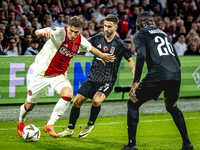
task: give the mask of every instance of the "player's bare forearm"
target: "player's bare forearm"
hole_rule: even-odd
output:
[[[35,34],[40,37],[43,36],[44,36],[49,39],[54,35],[51,33],[51,32],[44,28],[45,29],[39,29],[35,31]]]
[[[135,64],[132,58],[132,57],[128,59],[127,59],[129,66],[130,69],[132,74],[133,79],[134,81],[135,71]]]
[[[134,97],[132,96],[136,96],[135,92],[136,92],[137,87],[138,88],[139,83],[137,83],[133,82],[133,86],[131,88],[129,92],[129,96]]]
[[[97,49],[92,46],[91,51],[90,52],[95,55],[99,57],[103,60],[104,65],[105,63],[105,61],[114,62],[115,58],[116,60],[115,55],[106,53],[103,53]]]

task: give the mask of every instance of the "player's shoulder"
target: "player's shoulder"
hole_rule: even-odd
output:
[[[114,40],[117,44],[117,46],[121,46],[127,48],[127,44],[120,38],[117,36],[115,36]]]
[[[64,27],[50,26],[52,27],[46,27],[53,31],[64,30]]]
[[[65,33],[65,31],[67,31],[64,27],[60,27],[52,26],[50,27],[48,27],[50,31],[56,34],[56,33],[59,34]]]
[[[148,30],[153,27],[148,28],[150,27],[147,28],[144,28],[139,30],[134,34],[133,38],[144,37],[148,35]]]
[[[92,36],[88,39],[91,40],[89,39],[96,40],[101,40],[99,39],[104,38],[104,34],[96,34]]]

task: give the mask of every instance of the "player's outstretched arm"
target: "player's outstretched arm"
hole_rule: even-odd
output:
[[[105,61],[114,62],[115,58],[116,59],[115,55],[106,53],[103,53],[94,47],[92,45],[91,51],[90,52],[95,55],[99,57],[103,60],[104,65],[105,65]]]
[[[35,31],[35,34],[40,37],[43,36],[44,36],[48,39],[49,39],[54,36],[53,35],[51,32],[44,28],[45,29],[39,29]]]

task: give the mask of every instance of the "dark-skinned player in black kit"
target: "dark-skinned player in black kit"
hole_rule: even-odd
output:
[[[181,135],[183,141],[182,146],[182,150],[193,150],[193,146],[189,139],[183,115],[179,108],[177,106],[177,101],[179,96],[181,76],[180,61],[178,57],[175,49],[172,43],[169,38],[164,32],[157,28],[153,26],[153,17],[148,13],[150,12],[145,11],[138,15],[136,22],[139,31],[134,34],[133,41],[135,48],[137,52],[136,65],[135,75],[132,88],[129,93],[130,97],[128,101],[127,124],[128,132],[128,136],[129,140],[127,145],[122,150],[138,150],[136,143],[136,137],[137,125],[139,121],[139,107],[144,103],[152,99],[157,100],[162,91],[164,91],[164,100],[166,109],[171,115]],[[139,84],[143,67],[145,61],[146,61],[148,72]],[[166,147],[167,150],[171,148]]]

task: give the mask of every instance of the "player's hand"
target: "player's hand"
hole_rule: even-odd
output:
[[[116,59],[115,55],[106,53],[103,53],[103,55],[101,59],[101,61],[102,61],[104,65],[106,65],[105,61],[114,62],[115,58]]]
[[[133,83],[133,86],[131,88],[129,92],[129,96],[133,97],[137,95],[135,93],[136,91],[137,87],[138,89],[138,84],[140,83]]]
[[[43,31],[43,36],[45,36],[45,38],[49,39],[53,37],[53,34],[49,31],[45,29],[44,33]]]

